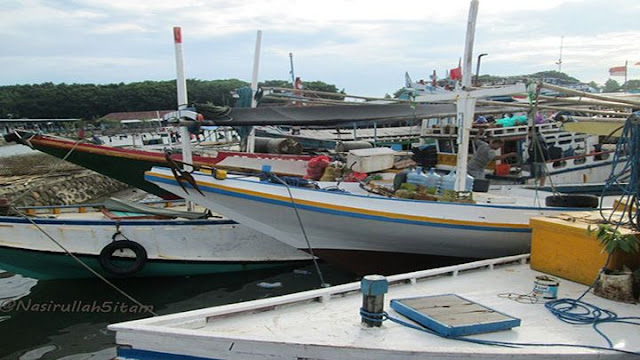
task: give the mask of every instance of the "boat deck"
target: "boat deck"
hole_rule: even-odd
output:
[[[388,321],[378,328],[367,328],[362,325],[359,310],[363,302],[358,282],[329,288],[217,307],[112,325],[108,328],[116,331],[120,359],[151,359],[153,354],[164,353],[181,354],[185,360],[191,357],[210,359],[422,359],[510,359],[514,357],[538,359],[632,358],[631,354],[590,348],[557,346],[526,346],[511,348],[485,345],[444,338]],[[407,320],[389,307],[390,300],[446,294],[455,294],[521,320],[521,326],[508,330],[475,335],[470,338],[492,341],[539,344],[563,344],[607,347],[606,341],[589,325],[573,325],[560,321],[545,308],[543,298],[535,303],[514,301],[507,294],[531,294],[537,276],[544,274],[531,270],[526,261],[529,256],[523,255],[387,277],[391,285],[385,299],[385,309],[391,317]],[[611,339],[616,349],[640,352],[640,333],[635,326],[608,322],[598,327]],[[588,293],[582,301],[616,312],[621,317],[638,315],[638,305],[611,302]],[[561,278],[557,293],[560,298],[578,298],[588,287]]]

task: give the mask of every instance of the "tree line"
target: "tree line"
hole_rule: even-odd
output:
[[[113,112],[127,112],[176,109],[177,104],[176,81],[144,81],[140,82],[99,85],[91,84],[55,84],[48,82],[40,84],[0,86],[0,118],[79,118],[89,120],[95,120]],[[237,89],[250,85],[239,79],[207,80],[187,79],[187,86],[189,103],[209,103],[222,106],[233,106],[236,100],[233,94]],[[333,85],[317,81],[305,82],[306,89],[338,93],[338,89]],[[279,80],[269,80],[259,84],[259,86],[292,87],[291,82]]]

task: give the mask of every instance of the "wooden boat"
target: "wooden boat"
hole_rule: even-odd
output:
[[[176,199],[175,195],[169,193],[143,180],[143,174],[153,166],[167,166],[168,162],[163,152],[113,147],[83,142],[79,142],[68,139],[46,135],[37,135],[22,131],[18,131],[4,136],[7,142],[16,142],[97,172],[166,199]],[[214,165],[224,168],[250,170],[259,170],[264,163],[271,166],[273,172],[290,175],[301,176],[306,173],[306,162],[312,157],[307,155],[285,155],[248,153],[225,151],[218,151],[209,156],[193,156],[193,164],[208,165]],[[182,160],[181,153],[171,155],[171,159]]]
[[[604,183],[612,172],[613,149],[603,149],[603,144],[599,143],[598,136],[564,130],[561,122],[551,122],[535,125],[551,155],[544,163],[543,173],[547,176],[548,183],[558,184],[593,184]],[[455,126],[444,124],[433,125],[427,127],[423,127],[421,136],[432,143],[432,153],[430,159],[425,161],[425,166],[432,166],[442,170],[451,170],[455,168],[457,160],[457,135],[458,131]],[[500,139],[504,140],[503,153],[516,153],[520,162],[524,162],[527,151],[526,142],[529,125],[519,125],[510,127],[478,128],[471,128],[472,137],[482,131],[484,136],[490,139]],[[498,172],[496,162],[491,162],[484,172],[493,183],[509,183],[534,184],[535,178],[528,169],[524,169],[521,163],[516,162],[512,164],[501,162],[502,169]]]
[[[473,193],[473,203],[403,199],[372,193],[355,183],[318,182],[319,188],[288,186],[262,178],[230,175],[221,180],[209,174],[193,173],[197,191],[190,183],[180,180],[187,192],[181,187],[169,168],[154,168],[145,174],[145,179],[188,200],[228,217],[297,248],[303,249],[311,246],[315,255],[359,274],[371,272],[396,273],[400,270],[424,266],[424,255],[469,258],[488,258],[529,252],[530,240],[529,218],[533,216],[556,215],[576,208],[545,206],[544,194],[519,185],[498,186],[485,193]],[[614,197],[605,197],[603,206],[611,206]]]
[[[604,358],[629,359],[640,352],[640,333],[627,324],[602,323],[599,327],[614,344],[609,350],[606,340],[589,325],[568,324],[559,320],[542,304],[547,301],[540,292],[534,298],[536,278],[547,275],[531,269],[527,263],[528,255],[520,255],[386,277],[388,291],[384,289],[380,304],[389,317],[400,321],[384,321],[380,327],[366,327],[359,310],[365,303],[361,291],[366,285],[358,282],[275,297],[219,306],[110,325],[109,329],[116,332],[117,359],[143,360],[158,359],[296,359],[353,360],[470,359],[600,359]],[[486,310],[477,313],[473,326],[490,328],[488,319],[502,315],[517,319],[520,325],[509,329],[467,336],[440,336],[406,317],[390,304],[406,299],[436,299],[448,294],[447,298],[456,297],[466,299],[463,308],[471,308],[473,303],[483,305]],[[614,312],[621,318],[637,315],[637,305],[614,302],[586,293],[582,301]],[[562,279],[556,289],[560,298],[578,298],[588,286]],[[466,312],[451,318],[467,321],[474,312]],[[452,307],[444,304],[438,311],[452,313]],[[512,300],[519,295],[522,302]]]
[[[0,268],[9,271],[37,279],[61,279],[94,277],[92,273],[76,261],[69,253],[103,276],[114,277],[132,277],[193,275],[254,270],[282,266],[289,266],[311,260],[310,255],[230,220],[219,217],[203,217],[203,212],[199,213],[200,218],[193,218],[193,213],[162,209],[151,209],[147,206],[125,204],[121,211],[75,206],[28,208],[22,210],[34,215],[28,217],[18,216],[0,216]]]

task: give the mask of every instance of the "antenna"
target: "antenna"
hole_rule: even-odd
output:
[[[562,60],[563,42],[564,36],[561,36],[560,53],[558,61],[555,63],[557,64],[559,68],[558,69],[559,72],[562,72]]]

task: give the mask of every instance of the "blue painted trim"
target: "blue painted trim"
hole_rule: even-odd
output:
[[[219,360],[214,358],[209,358],[197,357],[185,355],[174,354],[159,352],[144,350],[134,349],[130,348],[118,347],[117,350],[117,354],[119,358],[123,358],[129,360]]]
[[[30,218],[34,223],[41,225],[81,225],[88,226],[115,225],[117,224],[121,226],[165,226],[169,225],[174,226],[205,225],[222,225],[237,224],[237,222],[226,219],[217,219],[209,220],[205,219],[201,220],[118,220],[76,220],[39,218]],[[23,217],[14,216],[0,216],[0,223],[30,224],[32,222]]]
[[[371,215],[341,211],[295,203],[297,208],[316,212],[348,217],[389,222],[396,223],[416,225],[479,231],[527,233],[531,232],[531,228],[514,228],[502,227],[480,226],[465,224],[452,224],[423,221],[390,218],[382,216]],[[202,191],[259,202],[266,203],[292,208],[294,206],[290,202],[265,198],[241,193],[232,192],[210,187],[205,185],[199,185],[200,190]],[[156,182],[160,182],[172,185],[177,186],[177,182],[174,180],[149,176],[149,178]],[[392,199],[379,198],[382,200],[390,200]],[[567,212],[567,207],[562,209]],[[351,195],[355,197],[360,195]],[[184,184],[189,187],[191,185]]]

